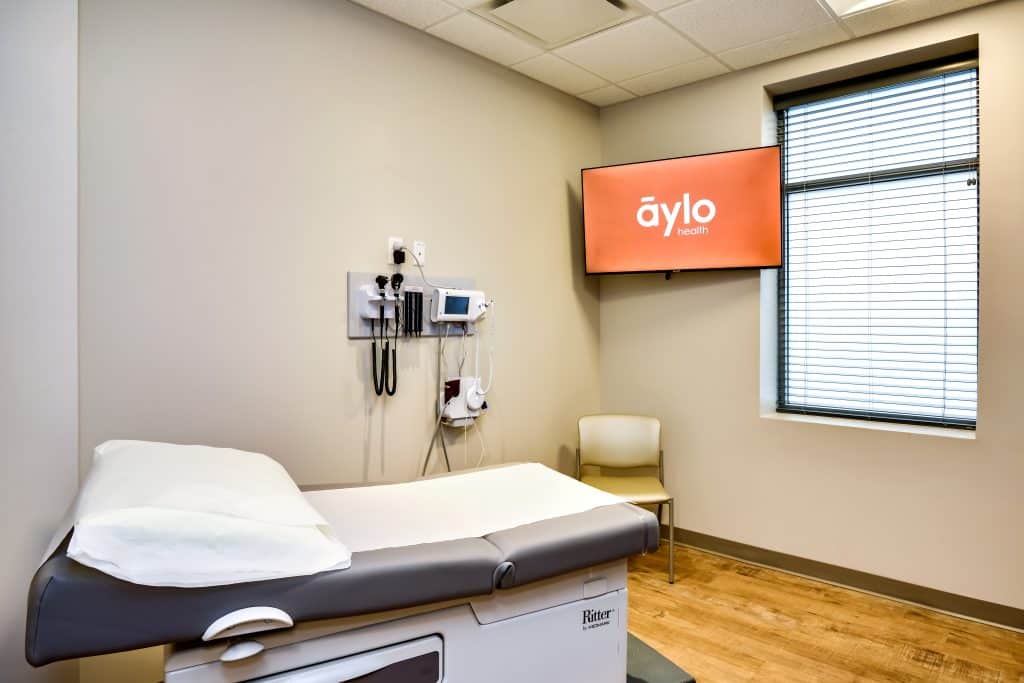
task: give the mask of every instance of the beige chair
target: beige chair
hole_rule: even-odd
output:
[[[577,478],[590,485],[619,496],[636,505],[657,505],[659,524],[663,505],[667,503],[669,510],[669,582],[674,584],[674,500],[664,487],[663,453],[660,440],[661,432],[660,420],[651,417],[617,414],[583,416],[578,420],[579,444],[577,451]],[[586,466],[600,468],[597,474],[583,471]],[[649,475],[653,468],[657,468],[657,477]],[[624,472],[624,470],[641,470],[636,474]],[[620,474],[612,474],[606,470],[619,470]]]

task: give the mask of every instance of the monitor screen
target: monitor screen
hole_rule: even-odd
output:
[[[444,297],[444,314],[449,315],[463,315],[468,313],[470,300],[468,296],[449,296]]]
[[[782,260],[781,237],[781,171],[779,146],[766,147],[582,170],[586,273],[590,274],[687,270],[780,267]]]

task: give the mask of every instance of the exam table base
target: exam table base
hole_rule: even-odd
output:
[[[341,683],[348,681],[431,683],[522,683],[526,681],[621,683],[626,679],[627,606],[626,561],[619,561],[469,600],[451,602],[400,612],[303,624],[287,630],[258,634],[251,637],[266,648],[262,653],[238,662],[222,662],[218,659],[230,643],[216,643],[170,649],[166,660],[165,683],[235,683],[241,681],[273,683]]]

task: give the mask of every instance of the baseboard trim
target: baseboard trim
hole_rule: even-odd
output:
[[[990,623],[1024,631],[1024,609],[1003,605],[927,587],[801,557],[787,554],[676,527],[675,542],[715,553],[857,589]],[[668,526],[662,525],[662,538],[667,538]]]

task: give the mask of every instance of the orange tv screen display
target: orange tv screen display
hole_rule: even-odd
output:
[[[779,146],[766,147],[582,170],[586,273],[603,273],[777,267],[781,265],[781,174]]]

